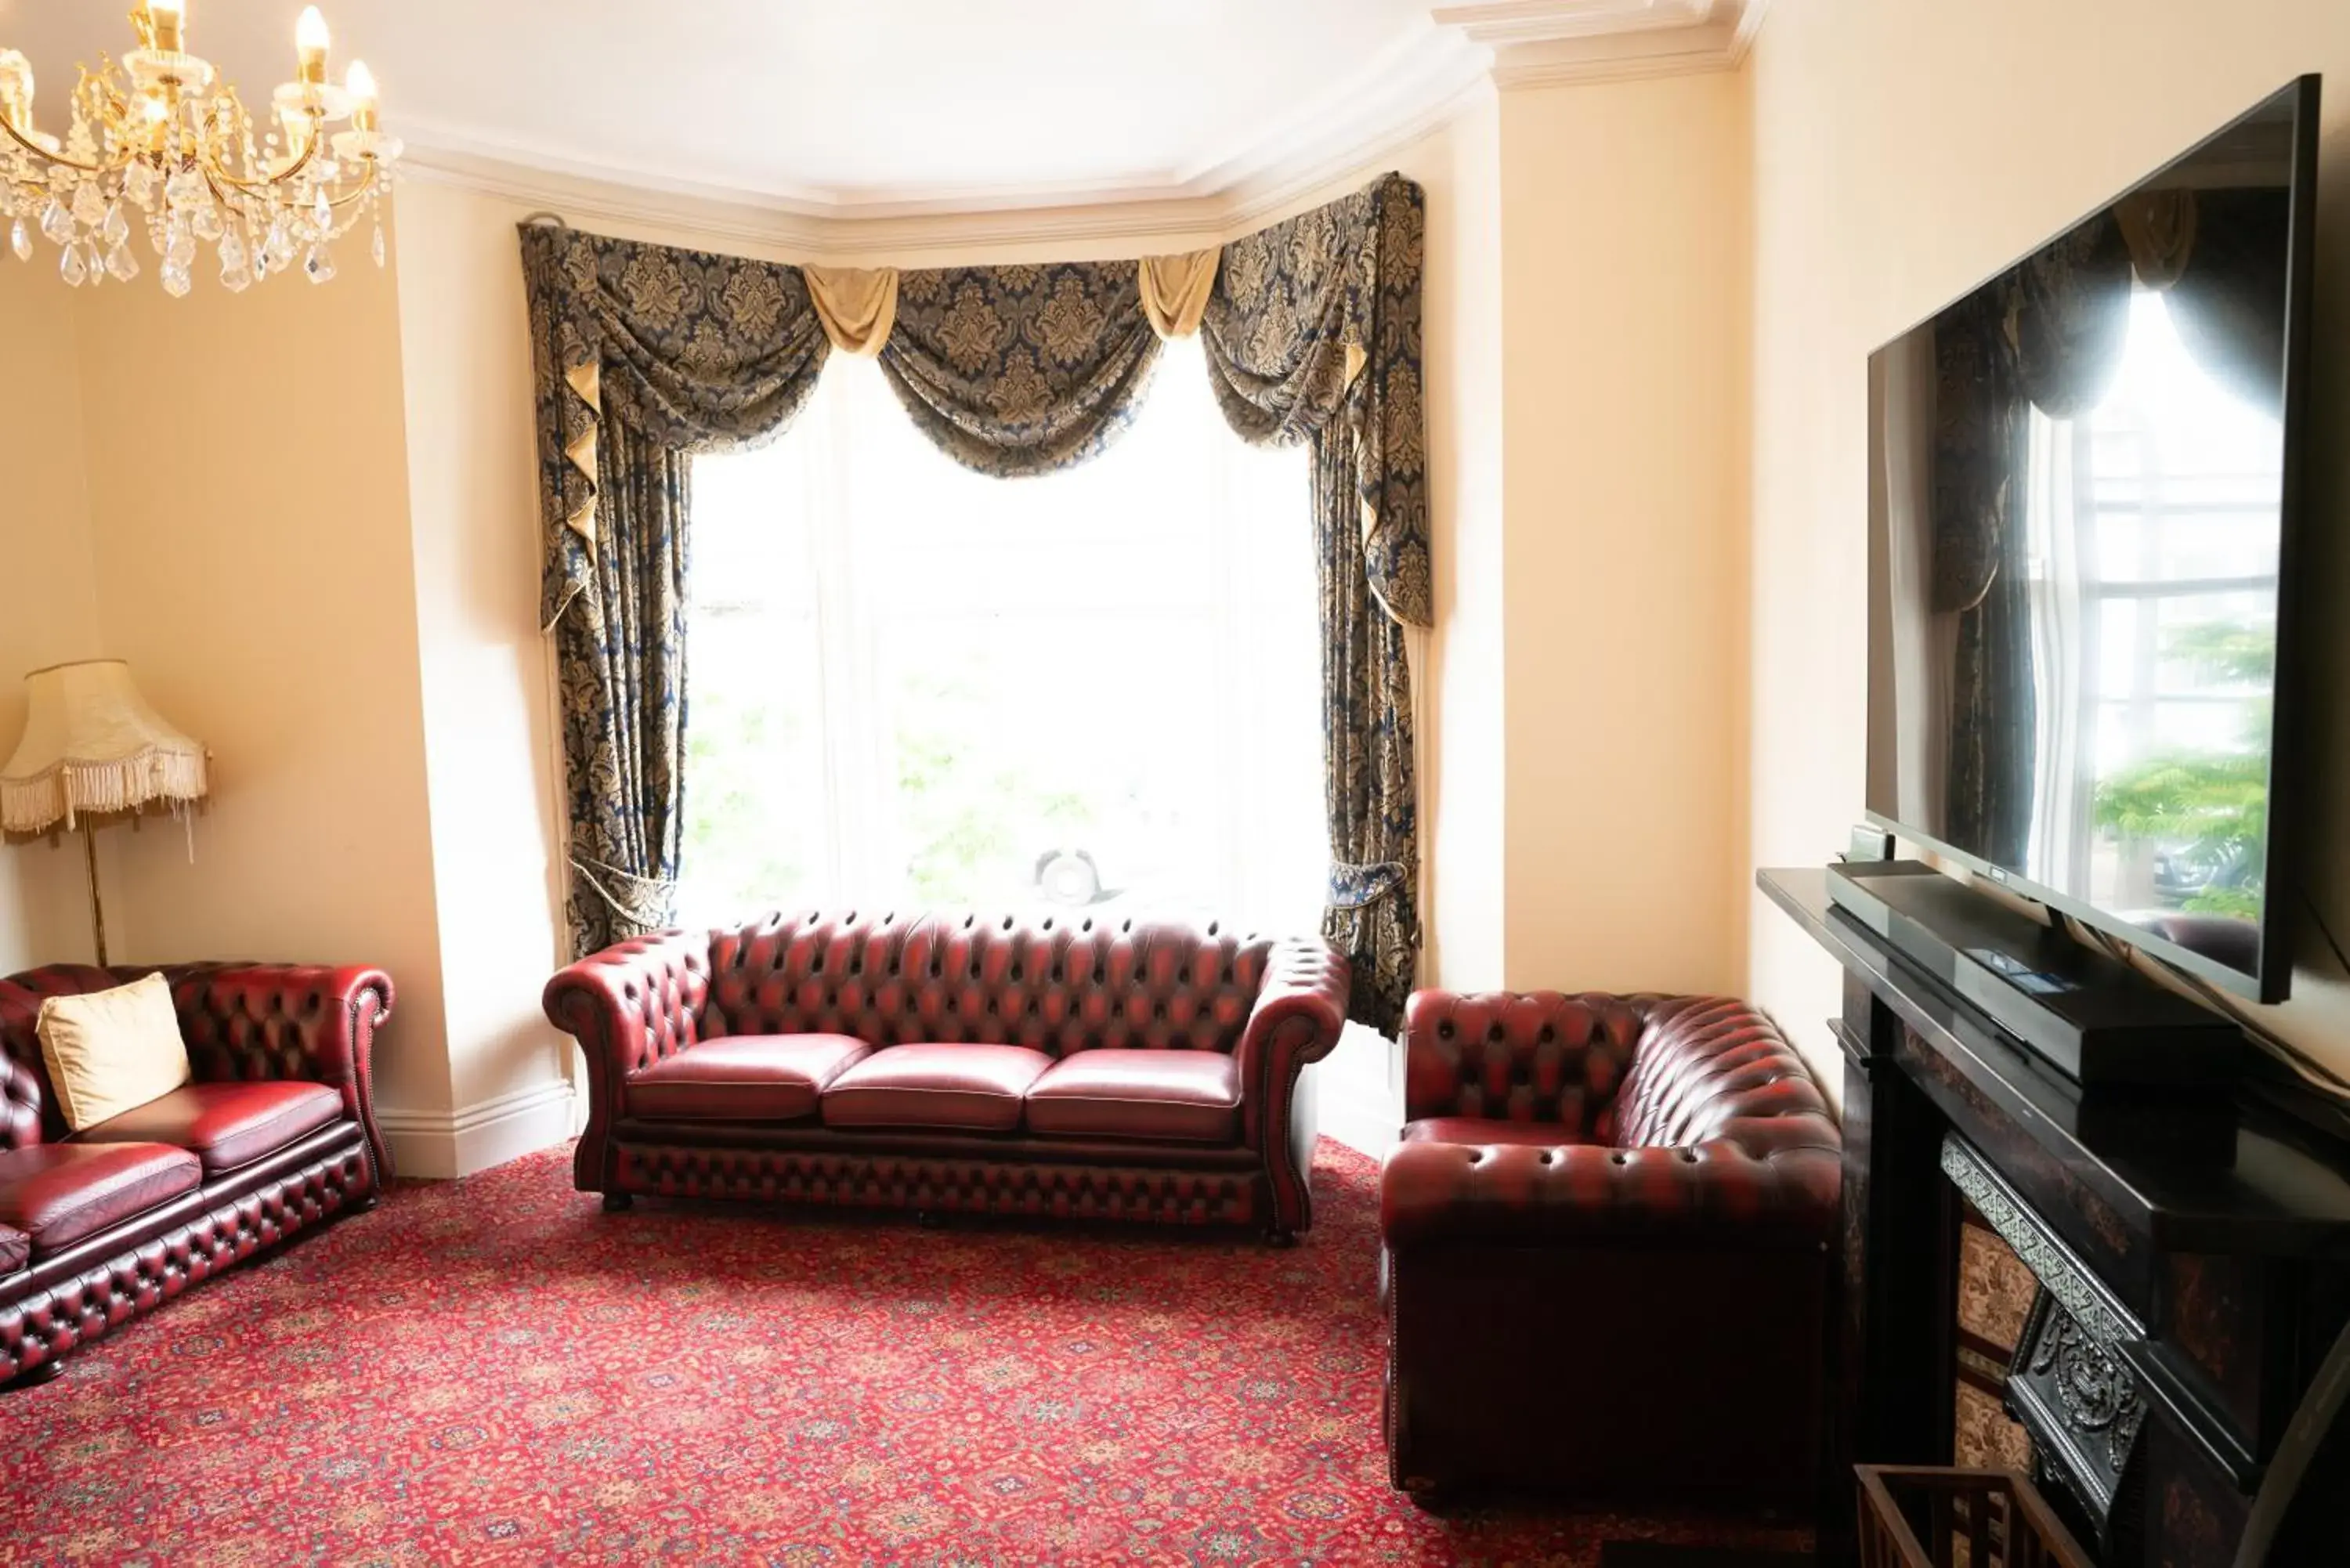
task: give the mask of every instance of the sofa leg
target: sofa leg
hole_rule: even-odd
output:
[[[607,1191],[602,1197],[602,1207],[605,1212],[619,1212],[627,1210],[631,1208],[634,1200],[633,1194],[624,1191]]]
[[[25,1370],[0,1385],[0,1393],[10,1393],[35,1386],[55,1379],[62,1374],[64,1364],[62,1357],[54,1355]]]
[[[1407,1477],[1400,1487],[1415,1508],[1426,1513],[1440,1515],[1452,1511],[1457,1506],[1458,1500],[1454,1492],[1441,1482],[1427,1477]]]

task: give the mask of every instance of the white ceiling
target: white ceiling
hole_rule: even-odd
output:
[[[383,87],[387,127],[418,149],[833,215],[1219,194],[1337,129],[1461,86],[1492,58],[1488,44],[1714,24],[1734,0],[1507,0],[1433,7],[1425,0],[321,0],[335,37],[335,67],[363,56]],[[128,46],[127,0],[0,0],[0,45],[26,51],[42,78],[43,122],[54,130],[74,64]],[[303,0],[188,0],[190,47],[217,62],[252,102],[291,73],[293,24]]]

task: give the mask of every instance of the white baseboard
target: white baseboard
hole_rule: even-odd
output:
[[[462,1178],[558,1144],[572,1136],[572,1085],[560,1081],[533,1085],[447,1113],[378,1108],[377,1119],[388,1139],[399,1176],[437,1179]]]

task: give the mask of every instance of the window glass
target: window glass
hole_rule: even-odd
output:
[[[840,902],[1192,913],[1282,931],[1315,929],[1326,867],[1319,725],[1319,654],[1305,454],[1249,449],[1222,421],[1195,343],[1170,345],[1134,428],[1097,462],[1046,478],[1007,480],[966,472],[929,445],[871,363],[836,357],[801,420],[769,448],[696,460],[689,626],[687,828],[680,919],[720,924],[770,907]]]

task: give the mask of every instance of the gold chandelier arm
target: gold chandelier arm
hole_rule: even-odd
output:
[[[357,188],[339,197],[329,194],[328,202],[330,210],[339,210],[361,200],[368,194],[375,183],[377,164],[369,162],[369,174]]]
[[[53,151],[30,140],[6,116],[0,116],[0,129],[20,146],[46,162],[71,169],[83,173],[104,174],[112,172],[125,166],[129,160],[127,154],[112,162],[98,164],[86,163]]]

